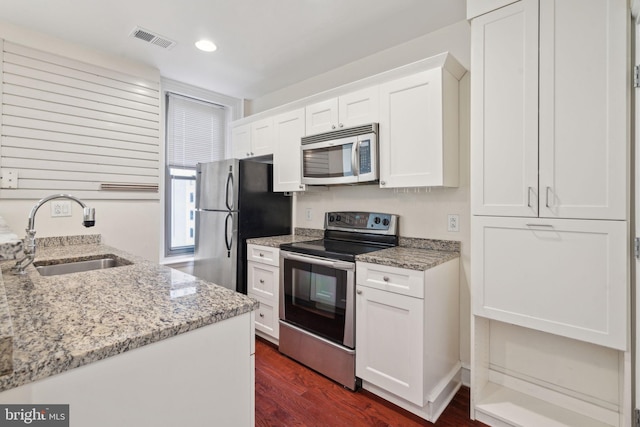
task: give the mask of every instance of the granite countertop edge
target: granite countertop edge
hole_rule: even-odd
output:
[[[116,301],[120,291],[114,290],[108,301],[113,314],[122,309],[124,318],[122,330],[117,320],[107,323],[110,332],[104,337],[90,335],[91,327],[103,327],[101,318],[98,323],[95,318],[105,313],[103,308],[80,307],[82,313],[87,314],[91,326],[84,330],[84,318],[74,319],[81,325],[77,331],[74,325],[64,326],[61,321],[51,327],[45,323],[51,312],[44,309],[42,313],[31,313],[29,307],[21,309],[21,297],[34,295],[38,297],[56,296],[55,292],[67,292],[63,290],[47,290],[59,276],[41,277],[33,266],[28,266],[26,276],[16,276],[6,273],[14,263],[0,260],[0,376],[0,392],[103,359],[237,316],[250,312],[258,308],[259,304],[256,300],[186,274],[151,262],[137,256],[102,244],[94,237],[71,236],[67,239],[53,238],[41,241],[36,261],[67,258],[80,259],[88,255],[109,253],[133,261],[132,265],[120,267],[121,271],[109,277],[109,269],[65,275],[58,281],[71,290],[78,286],[83,297],[100,292],[80,288],[84,286],[110,286],[127,278],[140,283],[130,284],[131,288],[142,287],[152,298],[156,292],[160,307],[149,306],[149,313],[132,312],[144,306],[125,303],[120,307]],[[49,297],[46,302],[58,317],[64,319],[64,303]],[[77,338],[78,342],[66,342],[62,348],[51,336],[57,333],[63,341],[66,326],[72,339]],[[187,288],[195,293],[176,302],[166,294],[174,291],[181,292]],[[45,328],[43,334],[35,324],[42,321]],[[7,360],[13,364],[8,369],[3,365]],[[98,295],[93,301],[100,302],[103,295]],[[159,284],[154,292],[156,280]],[[147,295],[143,292],[138,297]]]

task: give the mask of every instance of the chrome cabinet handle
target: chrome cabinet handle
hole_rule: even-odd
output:
[[[386,186],[386,182],[384,181],[380,181],[380,185],[384,186],[385,184]]]
[[[388,276],[383,276],[383,281],[388,282],[390,281],[388,280],[390,280]]]
[[[302,185],[303,184],[299,185],[299,189],[303,189],[305,187]]]
[[[264,280],[262,279],[261,279],[258,281],[262,284],[264,284]]]
[[[363,293],[362,290],[356,290],[356,292],[359,296],[360,295]]]
[[[341,123],[339,123],[339,127],[342,128],[344,125]]]
[[[264,314],[262,313],[261,313],[258,315],[262,318],[264,318]]]
[[[546,189],[546,202],[545,204],[547,208],[550,208],[549,199],[549,193],[551,189],[551,187],[547,186]]]
[[[531,197],[532,187],[528,187],[527,201],[527,205],[528,207],[532,207],[531,204]]]
[[[539,224],[527,223],[526,226],[529,227],[540,227],[553,228],[553,225],[549,224]]]
[[[334,125],[332,125],[332,130],[335,130],[336,128],[336,126]]]
[[[259,253],[259,257],[264,257],[264,254],[263,253]]]

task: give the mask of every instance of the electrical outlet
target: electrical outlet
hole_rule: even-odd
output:
[[[0,172],[0,188],[7,189],[14,189],[18,188],[18,170],[12,170],[3,168]]]
[[[306,219],[307,221],[311,221],[313,218],[312,212],[312,208],[306,208]]]
[[[71,207],[71,201],[67,200],[54,200],[50,202],[51,206],[51,217],[67,217],[72,216]]]
[[[447,231],[452,232],[459,232],[459,215],[455,214],[449,214],[448,217],[447,227]]]

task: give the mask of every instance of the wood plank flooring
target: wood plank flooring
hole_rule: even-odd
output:
[[[434,425],[364,390],[353,392],[279,353],[276,347],[264,340],[256,338],[256,426],[299,426],[348,427],[391,426],[406,427]],[[469,388],[463,387],[448,407],[435,425],[441,427],[485,426],[469,419]]]

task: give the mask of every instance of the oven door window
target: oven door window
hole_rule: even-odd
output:
[[[301,328],[332,341],[342,344],[344,340],[347,278],[347,271],[287,259],[284,263],[284,304],[285,320]]]

